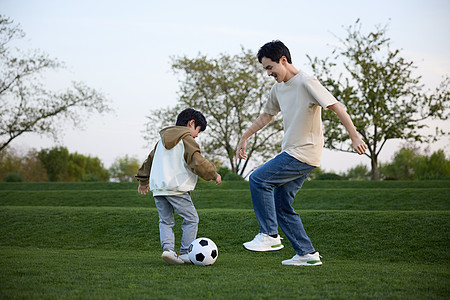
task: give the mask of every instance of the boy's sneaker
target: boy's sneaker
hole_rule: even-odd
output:
[[[163,260],[167,262],[167,264],[171,265],[182,264],[185,262],[177,255],[177,253],[172,250],[164,250],[162,256],[161,256]]]
[[[297,254],[292,258],[291,259],[282,261],[282,265],[286,265],[305,266],[318,266],[322,265],[322,263],[320,259],[321,257],[318,252],[314,252],[316,253],[312,253],[301,256]]]
[[[178,255],[180,256],[178,257],[182,260],[183,260],[184,263],[188,263],[192,264],[191,259],[190,261],[189,257],[187,253],[185,254]]]
[[[249,242],[243,243],[243,247],[248,250],[253,251],[259,252],[274,251],[281,250],[284,246],[281,242],[281,238],[278,234],[276,238],[275,238],[263,233],[258,233],[253,240]]]

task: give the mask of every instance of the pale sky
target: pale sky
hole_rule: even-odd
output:
[[[105,94],[111,101],[115,114],[102,117],[94,116],[85,125],[85,130],[65,130],[60,143],[72,152],[99,157],[107,168],[117,158],[127,154],[143,161],[150,150],[143,138],[144,123],[151,110],[176,104],[179,86],[177,78],[170,69],[170,56],[184,56],[195,57],[200,53],[213,58],[221,53],[239,54],[242,46],[255,52],[266,42],[276,39],[283,41],[291,51],[294,67],[311,74],[307,64],[306,54],[322,58],[329,56],[337,40],[335,36],[345,37],[343,26],[352,25],[359,17],[365,33],[374,30],[376,25],[389,24],[388,34],[394,48],[402,49],[402,56],[415,62],[417,70],[427,88],[434,90],[445,75],[450,73],[450,0],[406,1],[387,0],[377,1],[352,0],[292,1],[157,1],[129,0],[125,1],[103,0],[64,0],[0,0],[0,13],[10,17],[21,25],[26,34],[26,47],[37,48],[66,63],[67,70],[48,75],[44,80],[49,88],[62,89],[69,86],[72,80],[81,81]],[[325,149],[322,155],[322,170],[341,172],[360,163],[370,165],[369,158]],[[51,139],[29,134],[16,139],[10,146],[22,149],[37,148],[48,148],[58,145]],[[381,162],[390,160],[401,143],[397,141],[387,143],[380,157]],[[431,146],[431,150],[444,149],[449,156],[450,140],[447,136]],[[449,131],[450,122],[439,123]]]

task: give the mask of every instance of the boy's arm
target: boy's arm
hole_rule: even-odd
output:
[[[247,144],[247,139],[252,135],[264,127],[272,120],[274,116],[264,112],[259,115],[259,116],[253,123],[250,127],[242,136],[238,145],[236,153],[236,159],[240,157],[240,158],[245,159],[247,158],[247,155],[245,151]]]
[[[336,103],[334,104],[327,107],[327,108],[335,112],[338,117],[348,132],[353,144],[353,149],[360,155],[364,154],[367,148],[366,144],[364,143],[357,132],[355,127],[350,117],[341,103]]]
[[[217,184],[220,184],[220,176],[221,175],[217,174],[215,165],[202,156],[199,145],[197,144],[192,136],[188,136],[184,138],[183,137],[183,141],[185,148],[184,158],[188,166],[192,172],[207,181],[215,180]]]
[[[137,175],[134,177],[140,182],[140,186],[145,186],[149,184],[150,170],[151,172],[152,163],[155,151],[156,151],[157,143],[154,148],[150,153],[140,168],[137,172]]]

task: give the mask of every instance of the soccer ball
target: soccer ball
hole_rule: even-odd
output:
[[[218,254],[218,249],[215,243],[211,239],[202,237],[204,238],[198,238],[191,243],[188,249],[188,254],[189,258],[193,264],[203,266],[208,266],[214,264],[217,258]]]

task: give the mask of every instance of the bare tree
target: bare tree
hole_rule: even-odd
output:
[[[63,64],[56,59],[52,59],[46,54],[36,50],[25,52],[10,45],[13,40],[24,38],[25,34],[19,25],[14,25],[14,21],[0,14],[0,142],[0,152],[15,139],[25,133],[45,134],[56,138],[63,129],[63,121],[71,121],[74,127],[80,128],[89,114],[110,112],[111,110],[104,95],[92,88],[81,82],[73,82],[71,87],[59,92],[49,91],[41,82],[41,78],[44,72],[63,68]]]

